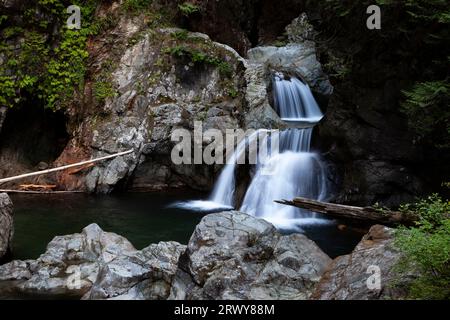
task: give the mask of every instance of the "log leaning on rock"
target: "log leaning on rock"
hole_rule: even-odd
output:
[[[345,205],[324,202],[300,197],[296,197],[292,201],[286,200],[277,200],[274,202],[281,204],[293,206],[324,214],[337,219],[345,219],[358,220],[362,222],[372,222],[387,225],[413,225],[417,218],[413,214],[397,211],[393,211],[385,209],[379,209],[371,207],[360,207]]]
[[[0,179],[0,185],[4,183],[22,179],[46,174],[56,172],[73,168],[83,166],[89,165],[94,163],[122,156],[132,153],[135,150],[131,149],[130,150],[98,158],[81,162],[50,169],[29,173],[7,178]]]

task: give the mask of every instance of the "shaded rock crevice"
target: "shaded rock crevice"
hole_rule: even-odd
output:
[[[14,233],[13,210],[13,204],[11,200],[6,193],[0,193],[0,264],[3,260],[7,259],[9,254],[11,253],[12,243]]]

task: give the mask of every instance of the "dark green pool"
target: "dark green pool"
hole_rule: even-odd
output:
[[[13,259],[34,259],[44,252],[47,244],[51,241],[54,236],[78,233],[86,226],[92,223],[97,223],[103,230],[114,232],[123,236],[130,240],[136,248],[141,249],[152,243],[163,241],[176,241],[186,244],[196,226],[206,213],[194,212],[168,206],[177,201],[200,199],[205,196],[194,194],[179,193],[162,194],[126,193],[121,195],[101,196],[93,196],[81,194],[59,195],[11,195],[14,203],[15,234],[13,244]],[[319,245],[326,253],[332,257],[350,252],[363,235],[359,233],[349,231],[343,232],[338,230],[335,224],[320,226],[312,226],[304,229],[305,234]]]
[[[130,240],[136,248],[141,249],[152,243],[171,240],[183,243],[187,243],[195,227],[200,221],[204,214],[166,207],[176,199],[182,199],[182,195],[174,195],[130,193],[118,196],[91,196],[82,194],[64,195],[13,195],[14,209],[15,233],[13,244],[13,259],[25,259],[36,258],[45,251],[46,245],[54,236],[78,233],[86,226],[92,223],[97,223],[103,230],[114,232],[123,236]]]

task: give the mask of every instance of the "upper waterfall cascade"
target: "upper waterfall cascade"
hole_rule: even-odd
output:
[[[320,121],[323,115],[308,85],[293,77],[289,78],[285,78],[285,76],[281,74],[275,74],[273,81],[273,92],[275,108],[283,121],[292,121],[316,123],[316,122]]]

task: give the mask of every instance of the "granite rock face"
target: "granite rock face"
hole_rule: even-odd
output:
[[[186,247],[175,242],[162,242],[150,246],[132,255],[121,256],[110,263],[103,265],[100,270],[97,279],[92,288],[83,298],[86,299],[105,299],[128,300],[158,300],[165,299],[169,296],[172,280],[175,274],[179,257]]]
[[[131,149],[135,153],[101,164],[81,175],[79,181],[85,181],[85,185],[76,188],[84,188],[91,192],[106,193],[121,188],[144,191],[188,187],[200,190],[210,190],[214,181],[214,176],[221,166],[205,165],[201,167],[188,164],[176,165],[171,162],[171,151],[176,143],[170,138],[174,130],[181,129],[193,132],[195,121],[202,121],[202,133],[212,128],[224,133],[229,129],[281,129],[286,127],[271,106],[271,84],[273,71],[283,71],[297,75],[310,84],[317,94],[328,97],[332,93],[332,88],[317,59],[314,42],[289,43],[286,47],[258,47],[249,51],[248,59],[243,59],[232,47],[212,41],[206,34],[189,32],[181,38],[177,35],[184,31],[175,28],[159,29],[150,32],[140,31],[139,21],[125,23],[119,23],[120,33],[125,37],[134,37],[138,39],[120,55],[120,62],[111,73],[111,83],[115,93],[98,106],[94,115],[87,115],[81,127],[84,132],[73,139],[61,157],[72,154],[75,146],[96,157]],[[108,56],[98,55],[96,64],[101,65]],[[63,184],[70,179],[67,175],[58,181]],[[204,137],[202,142],[205,147],[211,141]]]
[[[197,227],[190,240],[186,251],[180,259],[179,268],[176,274],[169,299],[307,299],[320,277],[331,260],[310,240],[299,234],[287,236],[280,235],[270,223],[239,212],[235,211],[209,215],[205,217]]]
[[[231,47],[211,41],[207,35],[196,33],[187,33],[184,40],[176,38],[177,34],[184,31],[175,28],[159,29],[150,32],[140,29],[139,23],[130,23],[122,25],[124,36],[139,38],[121,54],[119,63],[111,73],[111,85],[115,93],[99,105],[95,115],[87,115],[82,125],[84,140],[75,137],[61,157],[71,153],[71,146],[76,145],[96,157],[132,149],[134,153],[118,158],[95,167],[79,178],[85,181],[85,186],[77,186],[91,192],[108,193],[123,186],[135,190],[144,190],[148,191],[187,186],[199,189],[210,189],[212,182],[211,178],[215,168],[211,166],[200,169],[190,166],[175,166],[171,160],[171,152],[177,141],[172,141],[171,137],[174,130],[180,129],[193,131],[195,121],[202,121],[202,132],[211,128],[222,130],[241,128],[243,74],[245,62]],[[97,58],[100,65],[107,57],[101,55]],[[182,47],[184,51],[178,54],[174,50]],[[207,58],[194,58],[193,53]],[[64,179],[60,179],[60,183],[64,183]]]
[[[366,234],[351,254],[338,257],[332,262],[323,275],[312,296],[313,299],[328,300],[367,300],[390,299],[400,299],[406,296],[406,289],[411,281],[418,274],[412,271],[400,274],[396,271],[395,266],[401,258],[401,254],[393,245],[393,230],[384,226],[376,225],[371,228],[368,234]],[[377,278],[379,274],[379,283]]]
[[[0,193],[0,260],[9,252],[11,248],[14,231],[13,216],[13,204],[9,196],[5,193]]]
[[[207,215],[196,228],[187,247],[175,242],[162,242],[138,251],[124,238],[113,233],[104,232],[95,224],[88,226],[79,234],[55,237],[49,244],[46,252],[36,260],[16,261],[0,266],[0,296],[13,297],[73,297],[87,299],[151,300],[156,299],[308,299],[314,288],[331,259],[319,249],[315,243],[300,234],[283,236],[277,232],[274,226],[265,221],[240,212],[233,211]]]
[[[0,266],[0,295],[21,296],[26,295],[37,297],[73,297],[90,299],[110,299],[118,297],[133,299],[166,298],[168,294],[171,281],[179,253],[185,248],[177,243],[168,243],[153,245],[141,251],[136,250],[128,240],[114,233],[104,232],[96,223],[87,227],[79,234],[55,237],[48,245],[46,252],[36,260],[16,261]],[[143,290],[135,291],[143,286]]]
[[[137,251],[127,239],[113,233],[104,232],[95,224],[89,225],[79,234],[55,237],[48,245],[47,251],[36,260],[14,261],[0,266],[0,297],[30,297],[135,300],[159,300],[163,299],[182,300],[222,299],[226,300],[309,299],[334,300],[402,299],[406,296],[409,285],[418,275],[414,268],[398,273],[396,266],[403,255],[393,246],[393,229],[378,225],[371,228],[351,254],[338,257],[332,261],[313,241],[301,234],[281,235],[270,222],[236,211],[228,211],[205,216],[196,228],[187,246],[174,242],[161,242]]]

